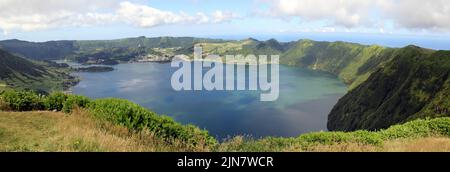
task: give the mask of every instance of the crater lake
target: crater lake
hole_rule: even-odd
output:
[[[172,68],[169,63],[162,64],[158,63],[128,63],[114,66],[115,71],[97,73],[81,72],[73,73],[81,78],[81,82],[70,90],[74,93],[87,96],[91,98],[104,98],[111,97],[127,99],[145,107],[157,113],[172,117],[177,121],[184,124],[192,124],[209,131],[211,135],[221,139],[238,135],[249,136],[256,138],[267,136],[279,136],[288,137],[315,131],[326,131],[327,116],[340,97],[348,91],[346,85],[336,77],[327,73],[300,68],[280,65],[280,91],[278,100],[271,102],[260,102],[260,91],[175,91],[171,85],[171,78],[173,73],[178,68]]]

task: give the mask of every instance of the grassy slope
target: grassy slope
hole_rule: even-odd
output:
[[[40,92],[48,92],[67,89],[67,87],[71,85],[76,82],[76,78],[70,76],[70,72],[68,68],[58,67],[46,62],[36,62],[32,61],[19,57],[13,55],[7,52],[0,49],[0,90],[3,90],[11,88],[20,89],[29,89],[36,90]]]
[[[391,125],[408,121],[412,119],[428,117],[435,117],[450,116],[450,88],[450,51],[432,51],[412,46],[397,50],[393,61],[371,75],[367,81],[351,91],[338,101],[329,116],[328,128],[331,130],[350,131],[360,129],[367,129],[371,130],[389,127]]]
[[[246,140],[241,137],[237,137],[229,141],[224,143],[220,146],[219,150],[224,151],[310,151],[394,151],[398,150],[409,151],[424,151],[429,150],[450,151],[449,147],[450,145],[449,139],[450,135],[450,118],[440,118],[429,120],[416,120],[400,125],[396,125],[384,130],[373,132],[363,130],[352,132],[316,132],[302,135],[292,138],[273,138],[269,137],[258,140]],[[423,145],[415,145],[421,142],[429,142],[427,146]]]
[[[0,112],[0,151],[128,151],[203,151],[205,150],[189,148],[175,144],[168,145],[162,140],[149,132],[134,133],[124,127],[117,125],[112,125],[108,123],[96,120],[83,111],[75,111],[71,116],[58,112],[38,112]]]
[[[348,85],[350,90],[351,90],[366,80],[371,73],[375,71],[378,67],[382,66],[390,60],[392,59],[391,53],[395,50],[389,48],[373,45],[374,46],[369,46],[358,44],[342,42],[320,42],[308,40],[301,40],[292,44],[290,48],[285,51],[281,56],[280,63],[285,64],[309,68],[314,70],[318,70],[331,73],[343,80]]]
[[[94,119],[86,112],[82,110],[76,110],[71,115],[55,112],[0,112],[0,151],[450,151],[450,133],[443,134],[443,130],[450,124],[450,119],[443,119],[437,122],[423,121],[396,126],[391,129],[376,133],[366,133],[357,137],[355,133],[313,133],[300,136],[296,138],[268,138],[260,140],[246,140],[241,137],[237,137],[212,148],[199,148],[185,147],[181,144],[169,145],[159,138],[148,132],[135,133],[121,126],[111,124]],[[375,136],[380,136],[379,141]]]

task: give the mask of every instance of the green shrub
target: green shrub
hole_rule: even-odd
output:
[[[365,144],[377,145],[381,145],[383,144],[383,140],[379,133],[375,132],[366,131],[360,130],[361,131],[356,131],[348,134],[352,135],[352,142],[355,142]]]
[[[181,143],[196,146],[209,146],[214,145],[218,142],[214,138],[210,136],[206,130],[202,130],[195,126],[191,125],[183,125],[176,122],[171,118],[166,116],[161,116],[127,100],[115,99],[105,99],[93,101],[83,96],[69,95],[59,92],[53,93],[45,97],[39,95],[33,92],[23,91],[7,91],[2,93],[1,92],[0,101],[7,105],[9,109],[20,111],[41,110],[55,110],[70,113],[76,106],[88,109],[94,116],[126,127],[137,131],[148,130],[165,139],[169,142],[176,142],[181,141]]]
[[[66,100],[63,104],[63,106],[62,111],[65,113],[71,113],[72,111],[75,107],[84,108],[88,106],[88,104],[92,101],[88,98],[83,96],[75,95],[68,95],[67,99]]]
[[[1,94],[2,100],[5,104],[6,103],[10,110],[19,111],[41,110],[45,109],[44,108],[43,102],[42,100],[42,96],[30,91],[19,91],[9,90],[7,91],[6,91]]]
[[[45,107],[48,110],[54,110],[61,111],[63,107],[65,100],[66,102],[67,96],[67,95],[61,92],[54,92],[47,96],[44,101]]]
[[[318,145],[332,145],[344,143],[355,143],[368,145],[381,146],[386,141],[398,139],[403,139],[418,138],[432,136],[450,136],[450,118],[444,117],[445,118],[425,119],[417,120],[398,125],[392,126],[386,130],[376,131],[365,131],[343,132],[319,132],[304,134],[294,138],[273,138],[269,137],[257,140],[234,140],[228,141],[221,145],[220,150],[231,151],[255,151],[259,152],[264,151],[282,151],[287,149],[285,148],[294,148],[296,151],[299,146],[303,150],[307,150]]]
[[[4,101],[2,96],[0,96],[0,111],[10,111],[11,109],[9,105],[9,104]]]
[[[430,120],[428,125],[432,131],[436,132],[434,133],[436,134],[450,137],[450,118],[446,117],[448,118],[438,118]]]
[[[296,140],[297,143],[302,146],[303,149],[307,149],[312,146],[319,145],[332,145],[346,143],[354,143],[374,145],[383,145],[383,140],[377,132],[364,131],[360,131],[350,132],[319,132],[300,135]]]
[[[102,99],[93,101],[93,103],[89,104],[89,109],[93,115],[106,120],[125,126],[125,127],[139,131],[145,129],[147,129],[153,132],[158,136],[165,138],[169,141],[173,139],[180,140],[184,143],[196,146],[201,144],[206,145],[212,145],[216,144],[216,140],[208,134],[208,132],[192,125],[181,125],[169,117],[164,116],[160,116],[136,104],[126,100],[118,99]]]
[[[450,136],[450,118],[438,118],[434,119],[422,119],[413,121],[398,125],[391,126],[390,128],[376,132],[365,131],[343,132],[321,132],[305,134],[302,135],[297,138],[297,142],[301,143],[306,146],[311,146],[321,144],[327,145],[343,143],[357,143],[375,145],[382,145],[384,141],[398,139],[411,138],[415,138],[433,136]]]
[[[438,134],[433,131],[433,129],[429,127],[430,120],[419,119],[414,121],[408,122],[404,124],[391,126],[390,128],[383,130],[380,131],[381,136],[385,139],[392,139],[409,138],[413,138],[430,136],[436,134]]]
[[[308,146],[318,144],[323,144],[327,145],[348,142],[366,144],[377,145],[381,145],[384,141],[389,140],[409,138],[415,138],[433,136],[437,135],[444,136],[450,136],[450,118],[438,118],[434,119],[422,119],[408,122],[404,124],[396,125],[392,126],[387,129],[376,132],[365,131],[343,132],[320,132],[301,135],[297,139]]]
[[[299,141],[306,142],[304,143],[311,144],[322,144],[329,145],[339,143],[347,142],[351,141],[351,135],[348,134],[343,132],[315,132],[317,133],[312,133],[301,135],[302,136],[298,137]]]

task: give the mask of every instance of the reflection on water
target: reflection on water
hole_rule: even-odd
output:
[[[280,95],[278,100],[273,102],[260,102],[260,92],[256,91],[174,91],[171,86],[170,79],[176,68],[171,68],[169,64],[141,63],[139,64],[122,64],[115,66],[115,71],[103,73],[77,73],[83,80],[72,89],[74,93],[88,96],[92,98],[119,97],[130,100],[161,114],[165,114],[174,117],[177,122],[193,124],[209,130],[211,134],[220,138],[236,135],[250,135],[255,137],[268,136],[296,136],[302,133],[314,131],[326,130],[327,115],[335,103],[346,91],[346,86],[339,80],[328,74],[292,67],[280,66]]]

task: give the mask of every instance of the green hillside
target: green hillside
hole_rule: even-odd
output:
[[[341,42],[318,42],[307,40],[302,40],[297,42],[282,55],[281,63],[291,65],[310,68],[314,70],[319,70],[331,73],[337,76],[350,86],[350,90],[362,82],[375,70],[380,66],[387,62],[392,58],[391,54],[393,50],[391,49],[379,46],[367,46],[358,44]]]
[[[11,53],[16,55],[25,57],[36,60],[41,60],[60,59],[75,52],[78,49],[75,44],[75,41],[60,41],[38,42],[31,42],[18,40],[14,39],[15,40],[8,40],[0,41],[0,48],[1,48]]]
[[[208,39],[189,37],[156,37],[152,38],[140,37],[135,38],[130,38],[111,40],[102,40],[80,41],[76,41],[75,45],[79,48],[80,51],[86,51],[98,49],[122,48],[135,48],[139,47],[152,48],[163,48],[180,47],[184,47],[184,48],[192,46],[194,43],[207,42],[224,42],[223,40],[215,39]]]
[[[11,89],[29,89],[38,91],[43,93],[58,90],[63,90],[73,85],[77,82],[77,79],[71,76],[69,68],[61,66],[57,64],[49,62],[35,62],[19,57],[13,55],[5,51],[0,49],[0,90]]]
[[[373,130],[382,128],[386,128],[393,124],[402,123],[412,119],[428,117],[433,117],[450,116],[450,79],[449,75],[450,71],[450,51],[434,51],[412,46],[396,50],[392,61],[372,74],[367,80],[340,99],[331,112],[328,121],[328,128],[331,130],[337,130],[350,131],[360,129],[368,129]]]
[[[38,42],[32,42],[17,40],[8,40],[0,41],[0,47],[14,54],[36,60],[45,60],[68,59],[84,63],[90,60],[100,60],[102,64],[108,64],[113,65],[123,61],[129,61],[141,55],[152,53],[156,53],[151,48],[171,48],[175,47],[185,49],[192,47],[195,43],[208,42],[214,43],[217,42],[226,42],[219,39],[210,39],[187,37],[156,37],[154,38],[138,37],[136,38],[131,38],[111,40],[97,40],[75,41],[60,41]]]

